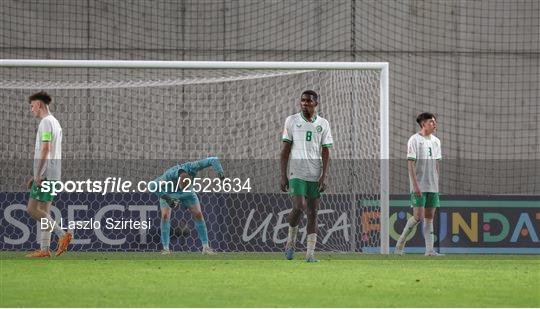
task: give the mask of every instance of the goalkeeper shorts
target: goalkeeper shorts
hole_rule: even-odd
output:
[[[318,186],[318,182],[313,182],[307,181],[300,179],[294,178],[289,180],[289,196],[303,196],[307,198],[315,199],[320,197],[320,194]]]
[[[180,202],[180,207],[187,209],[188,209],[195,206],[196,205],[200,204],[200,202],[197,195],[194,193],[187,194],[183,193],[184,194],[177,194],[179,195],[174,194],[168,195],[172,198],[170,199],[176,200]],[[170,208],[169,204],[163,199],[161,197],[159,201],[160,203],[160,208]]]

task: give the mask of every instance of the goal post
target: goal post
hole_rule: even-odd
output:
[[[150,118],[145,122],[136,124],[142,130],[146,124],[152,126],[154,131],[144,138],[154,137],[166,131],[152,118],[171,117],[178,103],[186,117],[182,119],[181,128],[175,127],[177,134],[185,136],[198,130],[201,135],[212,136],[211,147],[206,145],[206,140],[191,136],[194,144],[183,152],[186,159],[195,157],[208,150],[217,154],[230,153],[231,159],[275,159],[270,148],[266,149],[265,141],[247,145],[236,141],[228,134],[243,134],[248,131],[258,132],[259,125],[256,121],[236,120],[256,116],[241,106],[234,107],[235,102],[261,99],[250,92],[261,92],[261,98],[285,96],[286,107],[275,104],[264,113],[276,116],[271,121],[282,127],[285,115],[299,112],[295,106],[302,90],[313,89],[320,92],[323,116],[330,121],[336,143],[337,162],[333,180],[338,184],[329,193],[329,205],[338,206],[349,198],[353,217],[349,219],[351,237],[337,248],[330,245],[329,250],[371,252],[359,247],[355,239],[361,234],[381,254],[389,254],[389,64],[385,62],[264,62],[190,61],[72,60],[1,59],[0,64],[0,89],[4,100],[19,99],[33,90],[56,89],[55,97],[66,94],[66,102],[85,95],[97,105],[83,110],[90,113],[97,109],[104,113],[125,113],[120,116],[110,118],[98,116],[86,118],[91,141],[93,132],[116,128],[105,124],[96,130],[96,122],[124,121],[127,114]],[[191,126],[197,126],[197,117],[203,114],[200,109],[220,109],[219,104],[228,104],[215,117],[234,119],[219,125],[228,129],[222,133],[200,126],[193,131]],[[122,153],[130,153],[126,146],[114,145],[130,138],[111,133],[107,136],[96,136],[94,141],[112,149],[112,155],[103,155],[100,159],[122,159]],[[274,163],[257,163],[258,169],[255,173],[275,175],[276,167]],[[360,219],[364,199],[379,219],[377,223],[370,222],[371,213]],[[373,240],[369,239],[372,232],[360,223],[364,221],[379,227]],[[181,149],[171,138],[162,142],[170,145],[170,154]],[[167,152],[168,150],[158,144],[149,146],[149,151]],[[145,102],[129,104],[130,96],[141,96]],[[275,183],[274,179],[258,187],[261,193]],[[370,121],[378,124],[373,132],[363,123]],[[106,100],[118,100],[117,107],[106,106]],[[235,196],[226,198],[242,204],[242,197]],[[77,114],[76,106],[64,108],[70,113]],[[7,183],[1,183],[3,191],[12,191]],[[160,107],[152,107],[149,102],[155,98]],[[361,108],[367,99],[372,104],[368,109]],[[342,177],[337,173],[352,170],[350,175]],[[138,90],[122,90],[116,94],[113,89],[122,89],[133,88]],[[91,158],[92,148],[83,153]],[[237,162],[239,171],[247,166]],[[179,120],[172,119],[171,124],[178,126]],[[268,136],[280,135],[272,129]],[[373,147],[370,155],[363,147]],[[243,156],[235,156],[234,151],[242,151]],[[71,157],[77,156],[81,151],[73,151]],[[172,159],[169,154],[159,159]],[[157,88],[143,93],[145,88]],[[348,150],[338,149],[346,144]],[[27,73],[36,69],[36,75]],[[15,152],[10,158],[19,158]],[[278,199],[287,199],[284,193]],[[345,200],[340,194],[349,194]],[[19,143],[32,143],[30,139]],[[72,69],[75,73],[64,75]],[[371,140],[379,145],[369,145]],[[352,192],[347,192],[345,188],[352,188]],[[261,132],[270,130],[265,126]],[[172,126],[164,122],[163,127]],[[44,80],[57,75],[51,80]],[[265,82],[272,79],[276,82]],[[260,199],[272,198],[264,196]]]

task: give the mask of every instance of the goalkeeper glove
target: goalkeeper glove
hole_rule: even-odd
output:
[[[173,199],[166,195],[162,197],[167,203],[170,206],[168,207],[174,208],[178,207],[178,200]]]

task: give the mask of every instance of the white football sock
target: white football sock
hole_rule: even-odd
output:
[[[420,221],[416,220],[414,216],[411,216],[408,220],[404,229],[398,240],[398,244],[402,244],[403,247],[409,235],[414,229],[419,222]]]
[[[286,247],[289,248],[294,248],[296,244],[296,242],[298,231],[298,225],[294,227],[293,227],[289,225],[287,242]]]
[[[40,249],[43,251],[47,251],[50,249],[51,235],[51,231],[41,230],[40,237]]]
[[[64,236],[65,232],[61,229],[59,224],[55,223],[53,229],[54,233],[60,238],[60,237]],[[50,215],[49,213],[46,218],[47,218],[49,222],[49,226],[52,226],[54,221]]]
[[[431,219],[425,218],[423,224],[423,231],[425,242],[426,252],[431,252],[433,251],[434,243],[434,234],[433,219]]]
[[[307,234],[307,252],[306,257],[309,257],[314,255],[314,251],[316,246],[317,238],[317,233]]]

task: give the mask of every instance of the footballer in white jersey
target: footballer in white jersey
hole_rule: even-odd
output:
[[[40,177],[49,180],[61,180],[61,153],[62,133],[62,129],[57,119],[51,114],[49,114],[41,119],[37,132],[36,137],[34,160],[34,178]],[[49,143],[49,148],[48,156],[45,163],[40,166],[40,157],[41,151],[45,144],[45,143]]]
[[[322,147],[332,147],[333,142],[329,122],[325,119],[319,116],[315,115],[311,121],[306,120],[302,113],[298,113],[290,116],[286,120],[282,138],[283,142],[291,143],[291,149],[289,166],[288,179],[301,179],[310,182],[318,182],[322,171]]]
[[[40,249],[27,255],[27,257],[34,258],[47,258],[51,256],[50,251],[51,232],[54,231],[58,238],[58,246],[56,252],[56,257],[67,251],[68,246],[72,239],[72,234],[69,232],[64,232],[58,224],[53,224],[54,220],[50,217],[50,208],[53,198],[51,191],[45,189],[42,185],[44,181],[56,181],[60,180],[61,174],[61,153],[62,129],[57,119],[50,113],[49,106],[52,99],[46,92],[39,92],[29,96],[29,101],[31,105],[31,110],[35,117],[40,120],[36,136],[34,160],[33,176],[28,180],[27,185],[30,190],[30,196],[27,207],[27,211],[33,219],[37,221],[41,230],[40,237]],[[44,220],[47,223],[45,229],[43,224]]]
[[[419,222],[423,222],[423,231],[426,249],[425,256],[439,256],[440,254],[434,250],[434,236],[433,219],[435,215],[436,208],[440,206],[439,195],[439,162],[442,158],[441,143],[439,139],[433,135],[437,127],[436,117],[431,113],[423,113],[418,116],[416,121],[420,127],[420,131],[412,136],[408,139],[407,148],[408,171],[410,182],[410,204],[413,209],[413,215],[408,219],[405,227],[396,244],[395,253],[400,255],[403,254],[406,241],[411,233],[415,230]]]
[[[407,146],[407,159],[416,162],[416,177],[419,188],[421,192],[426,192],[439,193],[439,185],[438,183],[439,177],[437,169],[437,160],[442,160],[441,147],[441,143],[439,139],[433,135],[424,136],[419,133],[415,133],[408,141]],[[414,193],[414,184],[412,179],[410,176],[410,192]]]
[[[319,96],[315,91],[307,90],[302,93],[300,102],[301,112],[287,117],[282,136],[283,145],[280,158],[280,165],[281,179],[280,184],[282,192],[288,192],[293,201],[293,208],[289,216],[289,232],[285,249],[285,255],[288,260],[293,259],[299,222],[303,212],[307,211],[307,247],[306,262],[318,262],[314,257],[314,251],[317,239],[317,213],[320,197],[320,193],[324,191],[326,186],[325,180],[329,159],[329,151],[333,143],[329,121],[317,115],[316,108],[319,103]]]

